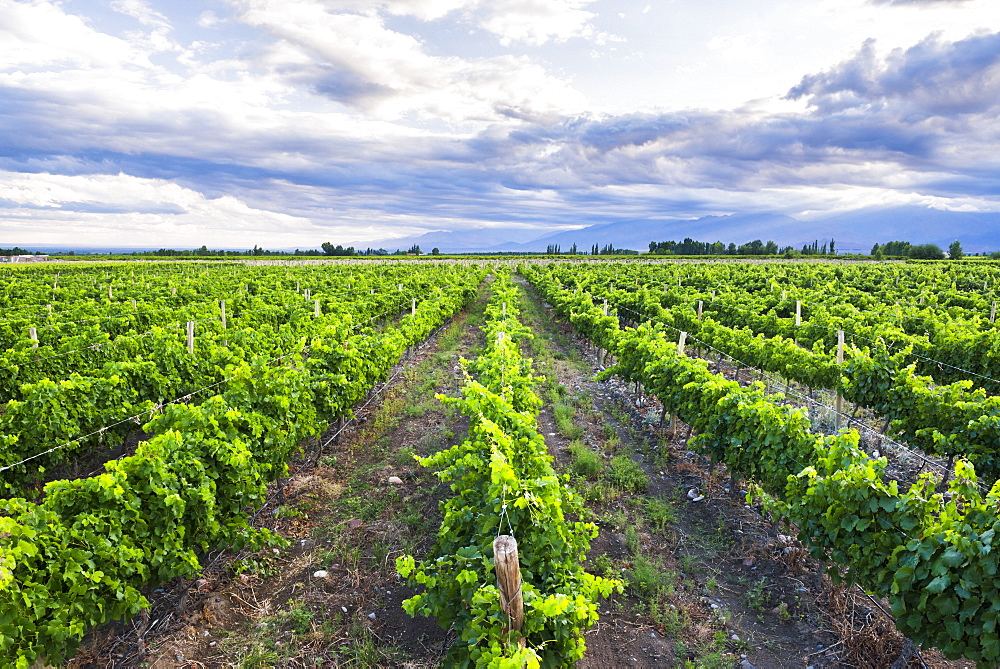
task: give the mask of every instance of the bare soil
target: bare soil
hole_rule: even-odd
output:
[[[524,352],[546,378],[539,390],[546,402],[538,423],[557,465],[587,502],[587,517],[600,527],[586,563],[589,571],[625,580],[626,591],[600,603],[601,620],[586,634],[587,652],[577,668],[618,667],[972,667],[972,662],[948,662],[934,650],[910,651],[880,604],[858,590],[834,586],[823,565],[808,557],[789,529],[775,526],[745,501],[745,484],[692,451],[686,425],[660,425],[660,403],[615,379],[596,381],[598,353],[552,317],[527,285],[522,318],[536,333]],[[201,578],[172,582],[149,593],[152,609],[137,619],[95,630],[70,667],[222,668],[227,667],[436,667],[455,636],[432,620],[407,616],[400,603],[413,594],[395,573],[395,557],[409,553],[418,558],[428,552],[440,523],[439,502],[452,493],[413,459],[463,440],[468,421],[435,399],[435,393],[455,395],[466,380],[458,358],[474,356],[481,341],[482,299],[418,349],[334,440],[337,425],[317,442],[305,445],[303,458],[256,519],[288,541],[286,546],[258,551],[207,555]]]

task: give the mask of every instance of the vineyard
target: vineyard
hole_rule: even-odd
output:
[[[995,536],[1000,495],[1000,348],[995,291],[1000,268],[982,262],[921,264],[577,262],[339,262],[324,263],[85,263],[6,268],[0,279],[3,377],[0,381],[0,654],[10,666],[468,666],[499,667],[626,666],[904,666],[963,659],[989,667],[1000,663]],[[501,534],[517,539],[521,582],[513,593],[499,585],[493,544]]]

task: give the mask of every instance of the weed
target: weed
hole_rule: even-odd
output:
[[[556,427],[560,434],[569,439],[579,439],[583,436],[584,430],[582,427],[574,424],[572,419],[575,414],[575,409],[570,405],[561,403],[553,405],[553,411]]]
[[[630,553],[633,555],[638,555],[641,551],[641,542],[639,534],[634,525],[628,525],[625,530],[626,544]]]
[[[259,556],[235,560],[232,564],[233,572],[238,575],[244,573],[258,576],[264,579],[270,578],[279,573],[279,569],[265,553]]]
[[[395,456],[395,463],[399,466],[403,467],[415,464],[415,452],[412,446],[407,445],[400,449]]]
[[[652,527],[661,532],[676,521],[676,517],[674,507],[668,502],[659,498],[647,498],[644,503],[645,505],[645,513]]]
[[[599,475],[603,465],[599,455],[587,447],[580,440],[576,440],[570,443],[569,448],[572,459],[570,469],[573,473],[590,480],[594,480]]]
[[[290,519],[303,517],[305,514],[302,510],[288,505],[282,505],[276,510],[275,517],[281,519]]]
[[[766,583],[766,579],[762,577],[747,588],[743,595],[744,600],[748,607],[753,610],[758,612],[763,611],[767,600]]]
[[[648,478],[639,465],[626,455],[619,455],[612,458],[607,476],[608,480],[626,491],[635,492],[645,492],[648,487]]]
[[[645,556],[639,556],[633,562],[633,567],[627,575],[632,592],[641,599],[648,601],[673,594],[677,575],[671,571],[663,571]]]
[[[649,601],[649,614],[655,626],[659,628],[664,635],[669,638],[674,638],[680,635],[684,629],[689,625],[690,621],[686,613],[674,605],[664,601],[659,600]]]

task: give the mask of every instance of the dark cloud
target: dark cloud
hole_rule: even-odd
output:
[[[855,108],[875,111],[885,108],[894,108],[900,115],[907,114],[918,118],[926,115],[951,116],[988,112],[1000,106],[1000,33],[973,35],[954,43],[942,41],[938,36],[932,36],[906,50],[895,49],[883,60],[877,56],[874,40],[867,41],[855,57],[828,71],[807,76],[786,95],[791,99],[808,98],[810,105],[829,112]]]

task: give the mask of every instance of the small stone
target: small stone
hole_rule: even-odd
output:
[[[329,574],[326,570],[319,570],[315,572],[314,571],[313,577],[319,579],[323,579],[327,578]]]
[[[693,488],[688,490],[687,497],[692,500],[699,496],[698,493],[697,489]]]
[[[209,644],[210,647],[214,647],[217,645],[217,641],[212,640]]]
[[[740,669],[755,669],[754,664],[753,666],[750,662],[746,660],[742,660],[740,665]]]
[[[355,518],[348,521],[348,526],[349,530],[354,530],[364,525],[364,523],[362,520]]]
[[[206,637],[210,636],[210,634],[208,630],[204,630],[202,633],[203,638],[204,637]]]
[[[376,614],[373,612],[368,615],[369,618],[373,620],[376,618]]]
[[[754,566],[755,562],[755,558],[751,556],[743,560],[742,564],[746,567],[750,567]]]
[[[272,553],[275,555],[279,555],[280,553],[279,549],[275,548],[272,548]]]
[[[731,640],[736,643],[740,643],[740,637],[736,634],[734,632],[731,636]]]
[[[403,482],[402,479],[396,476],[392,476],[388,478],[388,483],[395,485],[402,485]]]
[[[347,608],[342,606],[341,609],[343,613],[347,613],[348,611],[348,609]]]

